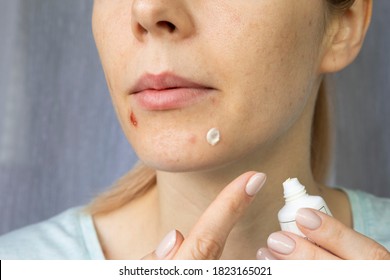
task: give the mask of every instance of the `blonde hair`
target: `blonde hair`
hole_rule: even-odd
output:
[[[92,214],[92,215],[106,213],[110,212],[123,206],[132,200],[144,194],[152,187],[156,184],[156,173],[154,169],[148,167],[139,161],[132,169],[114,183],[112,187],[105,192],[96,197],[87,208],[88,212]]]
[[[87,207],[87,211],[93,215],[98,214],[108,213],[123,206],[132,200],[148,192],[156,183],[156,172],[139,161],[131,170],[113,184],[111,188],[94,199],[91,204]],[[324,184],[326,180],[331,159],[330,152],[332,147],[331,126],[327,91],[326,86],[326,81],[322,80],[318,93],[314,110],[311,132],[311,168],[315,180]],[[342,11],[348,8],[353,4],[355,0],[327,0],[331,11]]]

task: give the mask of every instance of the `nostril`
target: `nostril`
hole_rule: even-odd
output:
[[[159,21],[158,23],[157,21],[157,26],[162,28],[166,28],[170,33],[172,33],[176,30],[176,26],[170,22],[168,21]]]
[[[137,32],[141,34],[145,34],[148,33],[148,30],[141,25],[142,24],[137,24],[136,27],[135,26]]]

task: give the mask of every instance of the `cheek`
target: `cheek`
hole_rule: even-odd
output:
[[[105,75],[107,83],[111,92],[118,92],[118,90],[122,90],[120,82],[120,78],[126,73],[128,65],[131,60],[131,52],[130,52],[132,41],[131,18],[130,14],[131,9],[126,7],[123,2],[115,3],[109,3],[112,1],[96,1],[102,4],[95,4],[92,22],[93,32],[96,44]]]
[[[302,115],[308,100],[313,92],[315,83],[317,79],[316,69],[319,45],[312,39],[317,37],[318,26],[310,26],[309,22],[314,21],[311,17],[299,19],[290,15],[284,15],[292,19],[281,22],[265,18],[264,21],[255,20],[247,22],[246,26],[240,27],[241,32],[239,36],[230,36],[231,40],[227,41],[221,50],[217,50],[209,57],[218,57],[213,63],[216,68],[215,72],[224,74],[224,89],[227,97],[222,101],[230,116],[237,124],[236,133],[230,134],[233,138],[237,135],[247,135],[246,140],[254,145],[274,138],[284,132]],[[220,43],[227,34],[215,39]],[[211,51],[216,49],[210,47]],[[298,34],[297,30],[302,30]]]

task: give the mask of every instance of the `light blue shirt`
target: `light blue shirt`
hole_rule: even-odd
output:
[[[76,208],[72,208],[46,221],[17,230],[0,237],[0,259],[46,259],[57,260],[72,259],[76,260],[89,259],[102,260],[104,257],[97,235],[91,215],[85,213],[81,207]],[[360,191],[343,189],[348,195],[352,208],[354,229],[359,232],[375,240],[390,250],[390,199],[386,198],[380,198]]]
[[[101,260],[105,259],[97,235],[91,215],[84,212],[81,206],[76,208],[72,208],[48,220],[16,230],[0,237],[0,259],[7,260],[14,260],[19,259],[30,260],[34,259],[43,260]]]

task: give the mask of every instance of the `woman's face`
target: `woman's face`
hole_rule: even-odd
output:
[[[93,31],[114,105],[123,130],[140,158],[147,164],[157,169],[172,171],[185,171],[215,168],[257,152],[285,135],[293,125],[304,114],[310,96],[316,93],[319,80],[319,68],[324,27],[325,2],[321,0],[248,0],[244,1],[230,0],[179,0],[175,1],[161,0],[94,0]],[[206,133],[214,127],[220,131],[220,140],[214,147],[206,141]]]

